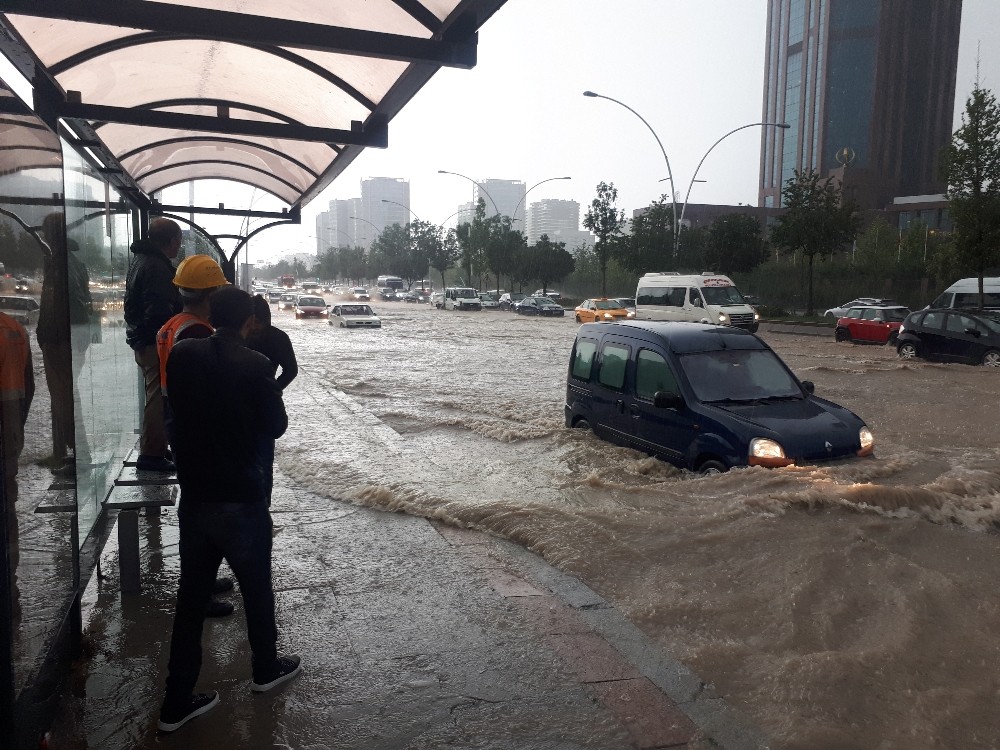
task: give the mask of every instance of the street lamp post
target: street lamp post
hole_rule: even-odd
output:
[[[514,209],[511,218],[511,226],[515,220],[517,210],[523,202],[524,203],[528,193],[536,187],[549,181],[562,180],[569,180],[572,178],[567,176],[565,177],[554,177],[543,180],[531,186],[524,194]]]
[[[611,101],[623,107],[631,112],[643,122],[652,134],[660,148],[667,167],[668,174],[672,187],[674,183],[670,163],[664,148],[657,134],[645,119],[637,112],[629,106],[618,100],[590,91],[586,91],[582,94],[587,97],[600,98]],[[671,196],[671,204],[673,212],[673,218],[674,236],[676,237],[678,233],[678,219],[676,207],[676,202],[673,197],[673,190]]]
[[[679,254],[680,236],[684,215],[693,185],[696,181],[697,175],[702,165],[715,147],[729,136],[744,129],[755,127],[776,127],[784,129],[790,128],[790,125],[786,123],[764,122],[758,122],[744,125],[730,131],[721,137],[711,146],[698,163],[688,187],[682,207],[680,218],[674,237],[674,254],[675,258]]]
[[[404,204],[394,201],[386,199],[381,199],[381,202],[396,205],[405,208],[415,218],[419,221],[422,221],[418,215],[414,211]]]
[[[359,220],[364,222],[369,225],[374,229],[376,234],[374,240],[377,241],[382,231],[372,222],[362,217],[352,216],[347,217],[353,220]]]
[[[448,174],[461,177],[473,183],[489,198],[494,207],[497,216],[501,215],[495,201],[486,189],[480,183],[465,175],[444,170],[438,170],[438,173],[444,174]]]

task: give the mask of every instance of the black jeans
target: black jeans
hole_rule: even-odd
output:
[[[181,570],[169,660],[165,705],[184,705],[194,691],[202,660],[201,640],[206,608],[210,599],[220,563],[225,558],[237,579],[243,599],[254,668],[267,668],[275,662],[277,634],[271,573],[272,521],[266,503],[184,503],[183,492],[178,513],[180,534],[179,550]]]

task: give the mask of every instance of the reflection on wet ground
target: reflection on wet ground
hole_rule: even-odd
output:
[[[571,319],[537,320],[496,312],[457,314],[414,305],[382,304],[382,331],[347,331],[276,314],[296,346],[303,373],[286,396],[293,426],[279,443],[278,462],[283,472],[318,494],[473,526],[512,539],[587,582],[760,724],[780,748],[901,747],[972,747],[1000,734],[995,708],[997,648],[991,635],[1000,628],[1000,609],[988,595],[1000,571],[994,527],[1000,518],[1000,451],[997,447],[997,372],[981,368],[898,361],[892,349],[837,343],[829,336],[762,334],[801,378],[815,381],[816,392],[861,414],[876,434],[878,459],[779,470],[745,469],[703,479],[562,425],[567,356],[576,328]]]

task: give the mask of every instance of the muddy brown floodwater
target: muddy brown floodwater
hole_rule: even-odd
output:
[[[750,468],[702,478],[563,426],[566,366],[576,327],[571,318],[542,321],[499,312],[459,313],[397,303],[376,305],[386,324],[381,331],[346,330],[276,312],[275,320],[293,339],[303,372],[285,395],[293,428],[279,443],[277,461],[284,472],[311,491],[361,504],[441,519],[512,539],[586,582],[761,727],[776,748],[814,750],[829,748],[980,748],[1000,746],[1000,610],[996,589],[1000,576],[1000,450],[998,444],[1000,371],[975,367],[898,361],[892,349],[835,343],[832,336],[761,333],[800,378],[815,381],[817,393],[859,413],[876,434],[876,458],[814,467]]]

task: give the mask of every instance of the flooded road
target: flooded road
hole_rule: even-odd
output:
[[[285,392],[291,427],[278,443],[277,462],[284,473],[316,494],[474,527],[518,542],[591,586],[762,728],[778,748],[983,748],[999,744],[1000,610],[994,590],[1000,575],[1000,451],[998,443],[1000,371],[897,360],[893,349],[837,343],[829,336],[762,333],[800,378],[815,381],[817,394],[856,411],[875,432],[877,458],[817,467],[751,468],[703,478],[563,426],[566,363],[576,328],[573,318],[542,320],[498,312],[460,313],[401,303],[374,305],[384,322],[383,330],[344,330],[275,310],[274,323],[289,333],[299,358],[300,376]]]

